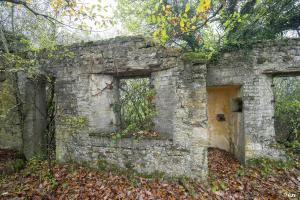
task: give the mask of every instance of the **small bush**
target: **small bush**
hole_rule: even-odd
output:
[[[290,101],[282,100],[284,101],[278,101],[276,105],[276,110],[275,121],[276,127],[279,132],[284,134],[287,136],[286,140],[289,141],[297,140],[299,139],[300,129],[300,101],[296,100]]]
[[[288,155],[287,160],[274,160],[267,157],[260,157],[254,158],[248,161],[248,163],[249,165],[257,168],[261,170],[262,175],[270,175],[276,171],[277,170],[285,170],[296,166],[297,164],[295,160],[291,156],[290,158]]]
[[[19,159],[12,161],[12,163],[11,164],[15,172],[18,172],[24,168],[25,164],[24,160],[20,159]]]
[[[21,171],[24,168],[25,164],[24,160],[20,159],[15,159],[17,160],[11,160],[4,164],[6,165],[0,170],[0,175],[3,174],[1,175],[6,175]]]
[[[288,146],[293,146],[295,149],[298,143],[293,141],[297,141],[300,142],[300,77],[279,77],[274,79],[274,84],[275,88],[274,92],[275,94],[275,125],[276,137],[277,141]],[[292,142],[292,145],[288,144]]]
[[[41,169],[42,168],[42,164],[44,161],[45,160],[40,157],[34,157],[30,159],[29,159],[27,164],[28,168],[32,171],[37,171]]]

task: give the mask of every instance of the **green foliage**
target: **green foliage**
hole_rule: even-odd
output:
[[[115,14],[115,16],[119,19],[121,19],[122,23],[129,32],[140,33],[144,31],[141,29],[143,22],[144,21],[140,19],[143,19],[145,12],[144,8],[146,7],[147,2],[145,1],[138,1],[122,0],[118,0],[117,8]]]
[[[15,53],[17,52],[24,51],[29,49],[31,45],[30,41],[23,35],[22,35],[18,33],[14,33],[10,31],[4,30],[3,31],[8,47],[11,51]],[[4,50],[4,45],[2,40],[0,43],[0,49],[3,50]]]
[[[238,178],[239,177],[243,177],[245,174],[245,168],[242,167],[238,169],[236,174]]]
[[[251,166],[257,167],[260,171],[262,175],[267,176],[277,172],[277,170],[286,170],[295,167],[297,164],[296,159],[295,161],[294,157],[287,156],[287,159],[285,160],[276,160],[266,157],[260,157],[254,158],[248,161],[248,164]]]
[[[162,44],[170,44],[181,47],[185,50],[208,52],[208,54],[215,54],[221,49],[226,46],[251,44],[257,40],[272,39],[280,37],[287,30],[300,30],[300,16],[299,11],[300,5],[298,0],[257,0],[235,1],[208,0],[176,1],[152,1],[139,0],[135,1],[127,0],[119,0],[117,9],[119,14],[117,16],[123,23],[127,27],[134,26],[134,29],[128,28],[132,31],[139,29],[141,32],[152,33],[155,39]]]
[[[5,185],[3,184],[7,182],[7,176],[5,175],[0,174],[0,185]]]
[[[249,0],[241,4],[236,3],[229,9],[222,10],[220,14],[221,18],[221,22],[225,29],[225,37],[224,45],[230,45],[240,43],[250,43],[254,42],[258,40],[270,39],[274,39],[283,34],[284,30],[299,30],[300,20],[299,7],[300,9],[299,0]]]
[[[190,184],[190,179],[187,177],[181,177],[178,179],[178,183],[184,187],[187,191],[190,196],[194,199],[196,198],[196,191],[194,186]]]
[[[290,134],[289,135],[287,139],[290,141],[295,140],[299,138],[300,130],[300,100],[286,101],[282,100],[284,101],[278,101],[276,105],[276,114],[275,116],[278,129],[281,129],[281,131],[285,131]]]
[[[201,51],[197,51],[199,52],[191,52],[185,53],[182,55],[182,59],[188,61],[198,60],[205,61],[209,60],[211,56],[211,54],[207,54]]]
[[[15,172],[19,172],[20,170],[24,168],[25,164],[24,160],[22,159],[15,159],[17,160],[13,160],[11,163],[12,166]]]
[[[13,121],[14,116],[14,112],[16,108],[15,105],[15,101],[14,97],[12,93],[12,89],[11,89],[9,84],[8,81],[4,81],[6,82],[1,83],[0,97],[0,103],[1,101],[0,108],[0,120],[1,126],[5,127],[6,123],[10,122],[8,121]]]
[[[285,144],[287,148],[293,150],[300,149],[300,144],[299,140],[294,140],[290,142],[286,142]]]
[[[44,193],[48,193],[56,189],[58,185],[58,183],[50,169],[48,167],[47,162],[44,158],[40,156],[36,156],[28,160],[26,164],[26,168],[23,171],[24,176],[29,176],[37,178],[40,182],[46,183],[49,184],[50,187],[41,188]]]
[[[286,142],[290,143],[296,140],[300,141],[300,77],[295,77],[285,78],[274,78],[275,92],[275,127],[277,138],[280,142]]]
[[[4,82],[0,83],[0,132],[3,132],[5,136],[5,134],[11,134],[14,139],[14,135],[19,133],[20,129],[19,125],[20,121],[18,117],[18,108],[16,104],[16,99],[14,93],[14,89],[11,84],[10,80],[6,79]],[[13,140],[12,143],[14,142]]]
[[[27,169],[29,174],[33,172],[40,171],[42,169],[44,161],[46,161],[40,156],[35,156],[37,157],[30,158],[27,162],[27,166],[26,170]]]
[[[3,54],[2,58],[3,58],[4,65],[7,66],[5,70],[3,70],[7,73],[13,73],[17,72],[22,71],[28,74],[29,77],[34,77],[37,73],[37,67],[35,61],[32,59],[27,59],[17,54],[10,54],[5,53],[7,54]]]
[[[120,100],[114,107],[115,112],[120,113],[121,125],[121,132],[115,135],[116,139],[124,135],[125,135],[142,130],[145,131],[151,131],[153,127],[153,118],[155,115],[155,111],[154,107],[153,102],[154,95],[152,90],[149,85],[149,79],[143,78],[136,79],[121,79],[119,84],[120,90]]]
[[[55,178],[52,173],[48,172],[44,175],[43,180],[48,182],[50,184],[50,188],[45,188],[45,191],[43,191],[47,193],[52,191],[55,190],[58,186],[59,184]],[[49,190],[49,191],[46,190],[50,189]]]
[[[24,168],[25,164],[24,160],[22,159],[14,159],[16,160],[11,160],[7,162],[6,162],[4,167],[5,171],[4,174],[8,174],[15,173],[20,171]]]
[[[139,0],[140,1],[122,0],[118,0],[117,16],[130,31],[141,32],[150,32],[159,43],[163,44],[172,42],[184,48],[189,48],[193,50],[205,47],[203,37],[204,39],[204,27],[207,25],[208,17],[212,15],[213,7],[210,0],[184,1],[172,1],[172,3],[165,1],[157,1],[153,0],[149,1]],[[214,5],[218,5],[218,1],[214,1]]]
[[[30,77],[34,75],[32,74],[36,74],[36,64],[34,59],[28,59],[27,56],[27,51],[28,51],[32,50],[31,45],[27,38],[21,35],[6,31],[1,31],[0,50],[6,45],[4,45],[5,43],[8,48],[8,53],[6,49],[7,48],[3,48],[3,52],[0,56],[1,64],[0,68],[4,74],[5,72],[8,77],[11,74],[22,71],[23,72],[27,73]]]
[[[211,185],[210,187],[212,192],[215,193],[219,191],[225,190],[229,187],[226,182],[225,182],[222,180],[216,180],[218,181],[213,181],[210,183]]]

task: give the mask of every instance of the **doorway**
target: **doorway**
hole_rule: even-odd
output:
[[[210,146],[219,148],[225,150],[234,154],[237,159],[244,163],[244,144],[243,121],[243,104],[241,92],[241,86],[235,85],[229,86],[207,87],[208,99],[208,126]]]

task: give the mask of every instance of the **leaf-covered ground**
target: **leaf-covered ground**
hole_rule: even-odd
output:
[[[219,197],[225,197],[225,199],[289,199],[288,196],[293,196],[300,197],[300,167],[298,161],[293,166],[289,166],[293,164],[282,162],[276,162],[266,159],[258,159],[253,161],[253,167],[243,168],[233,157],[230,153],[217,149],[211,148],[209,152],[209,166],[211,177],[211,184],[213,191],[217,190],[214,194],[216,199],[223,199]]]
[[[10,150],[0,149],[0,169],[4,164],[5,166],[5,163],[11,160],[17,159],[19,157],[18,152],[14,150]]]
[[[56,164],[53,169],[53,176],[49,173],[46,162],[35,160],[28,161],[26,168],[15,174],[0,177],[0,199],[140,199],[231,199],[288,199],[295,196],[295,199],[299,198],[300,184],[300,173],[299,165],[290,166],[282,163],[274,162],[264,159],[256,160],[256,165],[245,169],[233,158],[231,154],[221,150],[211,148],[209,151],[209,168],[210,170],[208,183],[198,182],[193,182],[183,178],[179,179],[162,178],[154,177],[148,178],[135,175],[132,171],[122,172],[112,172],[95,170],[73,164],[60,165]],[[6,159],[1,159],[2,163]]]
[[[19,154],[17,151],[13,150],[8,150],[0,149],[0,176],[4,174],[10,174],[20,170],[20,169],[24,167],[24,163],[25,164],[23,159],[24,159],[23,155]]]

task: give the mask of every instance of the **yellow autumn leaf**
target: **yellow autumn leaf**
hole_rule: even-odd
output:
[[[164,44],[168,39],[168,37],[167,32],[165,28],[164,27],[161,31],[161,40]]]
[[[190,8],[189,3],[187,3],[185,9],[185,13],[187,13],[188,12]]]
[[[210,8],[210,4],[211,4],[210,0],[201,0],[198,6],[197,5],[197,10],[196,8],[197,13],[202,13],[206,11]]]
[[[153,37],[156,38],[158,37],[158,30],[157,30],[153,32]]]
[[[182,29],[185,25],[184,20],[182,18],[180,21],[180,26]]]
[[[191,20],[192,23],[195,23],[197,19],[197,17],[195,15]]]

